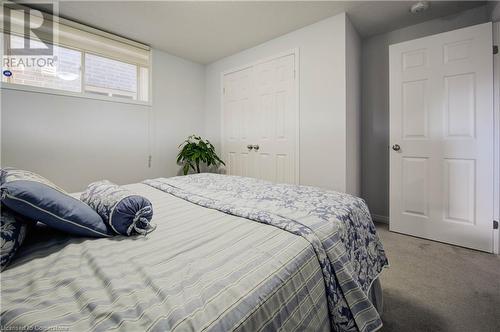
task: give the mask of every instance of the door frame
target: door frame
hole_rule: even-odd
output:
[[[499,221],[500,217],[500,54],[493,55],[493,91],[494,99],[493,103],[494,107],[494,196],[494,212],[493,214],[494,220]],[[493,252],[496,254],[500,254],[500,230],[498,229],[493,230]],[[496,45],[500,46],[500,22],[493,22],[493,45]]]
[[[295,118],[296,122],[295,139],[295,184],[300,184],[300,94],[300,73],[299,48],[294,48],[287,51],[280,52],[271,56],[265,57],[253,62],[238,66],[222,71],[220,75],[220,103],[221,107],[220,122],[221,129],[220,134],[221,149],[223,156],[225,152],[225,145],[224,138],[225,134],[224,121],[225,117],[224,116],[225,109],[224,108],[224,76],[236,72],[255,66],[259,64],[283,57],[290,55],[294,55],[295,91]]]

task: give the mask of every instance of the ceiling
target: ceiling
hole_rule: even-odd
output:
[[[255,1],[218,2],[204,1],[171,2],[167,1],[59,1],[60,16],[144,43],[174,55],[200,63],[206,64],[254,46],[284,34],[342,12],[347,12],[353,23],[363,37],[381,33],[451,14],[485,4],[485,1],[432,1],[428,10],[418,14],[410,14],[409,7],[415,2],[403,1],[280,1],[273,2]]]

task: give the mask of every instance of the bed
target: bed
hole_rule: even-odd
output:
[[[277,185],[261,180],[213,174],[199,174],[185,177],[159,178],[125,186],[153,202],[155,231],[145,236],[96,239],[77,238],[41,228],[37,235],[21,248],[14,262],[1,275],[2,298],[1,325],[3,329],[33,328],[39,330],[93,331],[332,331],[375,331],[383,325],[376,307],[381,300],[378,276],[388,263],[364,200],[352,196],[307,186]]]

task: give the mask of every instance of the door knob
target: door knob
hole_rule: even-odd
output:
[[[259,145],[253,145],[253,149],[255,150],[259,150],[260,146],[259,148]]]
[[[401,149],[400,145],[396,144],[392,146],[392,149],[395,151],[399,151]]]
[[[252,150],[253,149],[253,145],[247,145],[247,149]]]

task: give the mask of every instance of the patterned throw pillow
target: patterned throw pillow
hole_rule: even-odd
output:
[[[117,234],[129,236],[136,234],[146,234],[155,228],[150,222],[152,218],[153,214],[152,204],[149,200],[107,180],[91,183],[82,194],[80,199],[94,209],[110,227]]]
[[[8,265],[14,256],[24,240],[26,233],[27,227],[26,223],[23,222],[10,211],[4,207],[1,207],[0,217],[1,231],[1,248],[0,255],[1,253],[0,264],[0,271],[3,271]]]
[[[1,169],[0,180],[1,203],[21,215],[31,220],[41,222],[48,226],[64,232],[82,236],[99,237],[108,237],[113,234],[107,227],[100,216],[91,208],[81,201],[71,196],[62,189],[58,187],[43,177],[32,172],[10,168]]]
[[[0,186],[13,181],[20,180],[27,180],[36,182],[44,184],[54,189],[59,191],[64,192],[64,190],[60,188],[45,178],[37,174],[30,171],[22,170],[10,167],[0,169]]]

